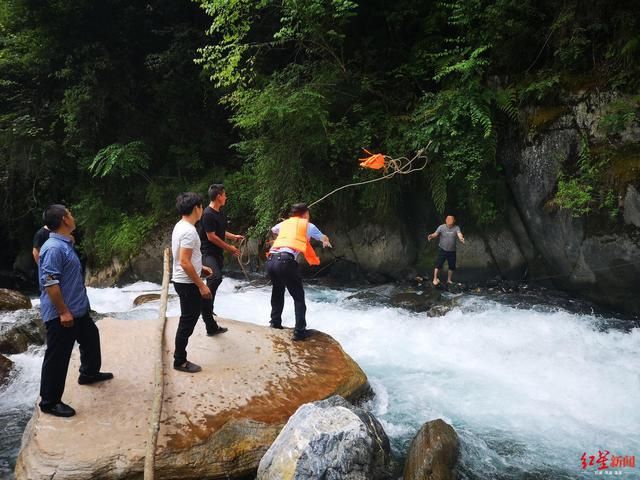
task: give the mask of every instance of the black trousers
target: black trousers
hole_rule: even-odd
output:
[[[447,251],[441,248],[439,248],[438,254],[435,267],[436,268],[441,270],[444,265],[445,260],[447,261],[448,265],[450,271],[456,271],[456,251]]]
[[[206,254],[204,254],[202,258],[203,265],[210,267],[214,273],[206,279],[206,283],[210,290],[212,295],[212,299],[201,299],[201,311],[202,317],[206,326],[207,332],[211,333],[218,329],[219,327],[213,316],[213,311],[216,293],[222,281],[222,272],[223,260],[217,256]]]
[[[303,285],[297,261],[290,254],[272,254],[266,264],[266,271],[272,283],[271,306],[271,323],[275,325],[280,325],[282,321],[281,316],[284,306],[284,298],[285,288],[288,290],[294,301],[295,319],[295,332],[303,332],[306,328],[306,308]]]
[[[175,339],[174,362],[174,366],[182,365],[187,359],[186,347],[200,315],[202,298],[198,288],[195,284],[187,284],[174,282],[174,287],[179,297],[181,313]]]
[[[81,364],[79,370],[81,374],[94,375],[99,372],[101,365],[101,355],[99,331],[89,314],[74,319],[74,325],[70,327],[63,327],[58,318],[45,322],[47,339],[45,353],[42,368],[40,392],[41,400],[41,406],[60,402],[64,391],[66,378],[71,355],[75,341],[79,342],[80,358]]]

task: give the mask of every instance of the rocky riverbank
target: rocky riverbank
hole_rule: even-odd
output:
[[[337,394],[354,401],[370,391],[364,373],[330,336],[318,333],[306,342],[291,342],[291,330],[278,330],[227,320],[220,321],[230,331],[223,336],[209,337],[197,329],[189,344],[190,359],[203,366],[203,371],[192,376],[170,369],[173,337],[178,319],[170,318],[166,329],[165,344],[165,393],[157,456],[157,474],[163,478],[239,478],[254,473],[262,456],[272,443],[283,426],[300,405]],[[80,479],[139,478],[142,474],[148,419],[153,397],[154,321],[102,319],[99,323],[103,349],[103,369],[114,372],[115,380],[92,386],[77,385],[78,352],[74,352],[64,400],[77,409],[77,416],[66,420],[41,414],[36,410],[25,432],[16,470],[17,478],[33,480],[48,478]]]

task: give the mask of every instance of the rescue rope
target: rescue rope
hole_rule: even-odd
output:
[[[346,188],[368,184],[389,179],[399,174],[404,175],[423,170],[429,164],[429,159],[425,154],[432,142],[428,142],[427,146],[417,151],[416,155],[412,158],[403,157],[393,158],[387,155],[382,155],[384,158],[384,176],[373,179],[349,184],[337,188],[307,206],[310,208],[334,194]],[[414,167],[413,162],[424,159],[424,163],[419,167]]]
[[[164,336],[168,296],[170,264],[170,252],[169,248],[165,248],[163,265],[164,269],[160,302],[160,308],[157,329],[158,341],[156,342],[156,357],[154,369],[155,379],[153,402],[148,424],[148,434],[145,457],[144,470],[144,480],[154,480],[155,476],[155,454],[157,443],[161,417],[164,388],[164,368],[163,364],[164,348]]]
[[[364,181],[356,182],[344,185],[337,188],[318,199],[308,205],[308,209],[334,194],[344,189],[390,179],[397,175],[405,175],[426,169],[429,159],[425,153],[431,145],[431,140],[425,147],[417,151],[414,157],[410,159],[406,157],[393,158],[387,155],[379,154],[372,155],[366,149],[365,152],[372,156],[369,161],[373,160],[379,165],[373,166],[366,161],[360,165],[363,167],[377,169],[384,168],[384,174],[380,177]],[[236,257],[244,275],[247,281],[249,281],[249,277],[245,268],[250,262],[250,253],[246,257],[246,263],[244,260],[246,250],[246,238],[241,241],[239,248],[240,250],[240,256]],[[424,161],[420,166],[413,166],[416,161]],[[333,264],[338,259],[334,259]]]
[[[250,261],[250,256],[248,253],[246,262],[243,261],[244,256],[247,249],[247,241],[246,237],[240,241],[239,248],[240,252],[240,256],[236,257],[242,271],[247,281],[249,281],[249,277],[247,272],[244,265],[249,265]]]
[[[588,269],[592,272],[600,272],[612,270],[619,268],[635,265],[640,265],[640,261],[636,261],[632,262],[628,262],[619,264],[609,267],[605,267],[594,269]],[[574,275],[573,271],[566,274],[559,274],[539,277],[531,278],[526,281],[531,282],[556,278],[568,277]],[[576,275],[575,277],[576,279],[585,278],[590,278],[586,275]]]

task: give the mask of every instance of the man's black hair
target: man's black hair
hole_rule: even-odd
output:
[[[202,206],[203,202],[202,196],[200,194],[192,192],[183,192],[177,196],[176,202],[176,206],[177,210],[180,215],[190,215],[193,211],[196,206]]]
[[[208,192],[209,198],[211,201],[215,201],[217,197],[225,191],[224,185],[219,183],[214,183],[209,186]]]
[[[61,204],[54,204],[47,206],[43,213],[43,222],[47,227],[50,231],[54,232],[58,230],[62,224],[62,220],[67,214],[67,210],[65,206]]]
[[[298,203],[292,205],[290,211],[289,215],[292,216],[301,216],[305,214],[305,213],[309,211],[309,209],[306,203]]]

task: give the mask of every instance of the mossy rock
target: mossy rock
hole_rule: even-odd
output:
[[[570,112],[566,106],[541,106],[535,108],[532,113],[529,114],[528,121],[529,128],[537,131],[545,128],[552,124],[564,115]]]

